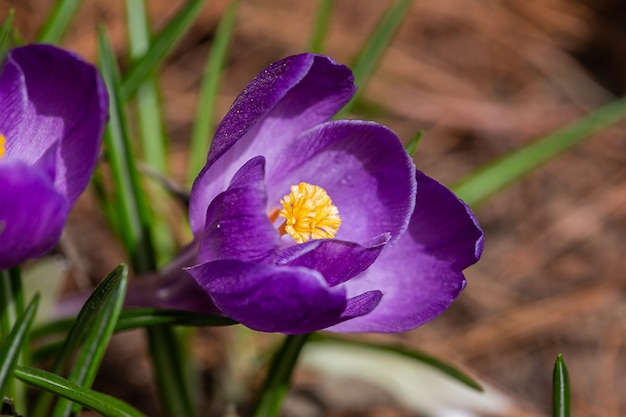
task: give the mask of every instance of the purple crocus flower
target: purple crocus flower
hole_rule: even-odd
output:
[[[159,281],[160,306],[182,308],[226,315],[254,330],[295,334],[325,329],[340,332],[401,332],[417,327],[442,313],[466,286],[462,270],[477,261],[482,251],[483,235],[471,210],[444,187],[417,170],[396,135],[386,127],[372,122],[329,119],[355,94],[351,70],[323,56],[304,54],[277,61],[256,77],[240,94],[218,128],[205,165],[193,185],[190,204],[190,221],[195,240],[177,264],[192,265],[184,270],[196,280],[191,285],[181,273],[169,273],[170,277]],[[149,297],[145,292],[134,296],[143,305]]]
[[[28,259],[40,256],[49,251],[58,241],[70,209],[87,185],[96,164],[103,131],[108,115],[108,97],[104,86],[95,68],[71,53],[49,45],[30,45],[9,50],[4,59],[0,79],[0,270],[12,267]]]

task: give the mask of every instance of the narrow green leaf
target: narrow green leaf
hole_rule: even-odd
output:
[[[69,332],[63,341],[63,344],[50,370],[56,374],[63,373],[70,361],[79,350],[74,369],[69,377],[79,384],[89,383],[88,378],[92,377],[95,370],[90,368],[95,363],[96,369],[106,346],[98,346],[98,337],[104,337],[104,342],[108,344],[108,338],[102,334],[109,327],[115,326],[115,316],[111,314],[111,309],[120,308],[125,291],[128,269],[123,263],[110,273],[94,290],[83,306],[76,319],[72,321]],[[37,417],[48,417],[52,399],[51,395],[42,395],[37,402],[32,414]],[[78,350],[82,344],[82,349]]]
[[[304,334],[300,335],[288,335],[282,345],[273,358],[271,362],[268,374],[262,387],[254,414],[254,417],[275,417],[279,415],[282,402],[289,389],[292,375],[299,356],[304,346],[309,338],[310,334]]]
[[[164,176],[168,174],[167,146],[168,140],[163,122],[164,118],[162,112],[157,75],[152,72],[137,89],[136,100],[139,135],[141,140],[142,158],[152,171]],[[157,265],[163,264],[175,257],[176,245],[172,238],[173,234],[167,221],[168,201],[167,193],[155,183],[147,181],[143,183],[151,201],[150,207],[153,213],[153,220],[150,224],[150,233],[154,241],[155,256]],[[132,60],[139,58],[147,52],[150,46],[150,32],[144,0],[126,0],[127,24],[129,36],[130,55]]]
[[[324,334],[316,333],[311,342],[329,340],[357,346],[363,346],[384,351],[387,351],[414,359],[431,366],[454,379],[473,389],[482,392],[483,390],[479,383],[472,378],[456,368],[448,364],[433,356],[420,351],[399,346],[381,344],[377,343],[351,340],[340,337]]]
[[[143,309],[123,310],[118,319],[115,331],[116,332],[161,325],[199,327],[217,327],[234,325],[238,323],[227,317],[209,315],[192,312],[173,310]],[[74,319],[59,320],[36,328],[31,332],[31,342],[45,338],[52,340],[33,351],[32,356],[35,362],[43,361],[59,350],[63,343],[61,339],[74,323]]]
[[[8,270],[0,271],[0,336],[6,336],[11,330],[18,317],[24,312],[24,297],[19,267],[15,267]]]
[[[125,100],[134,94],[143,82],[157,67],[161,65],[172,49],[190,27],[195,18],[207,1],[208,0],[189,0],[168,23],[164,29],[153,38],[149,50],[139,59],[134,62],[126,75],[121,92],[121,97]]]
[[[19,267],[15,267],[8,270],[0,271],[0,341],[4,340],[13,330],[14,326],[18,319],[24,312],[24,291]],[[6,392],[16,403],[21,404],[25,403],[25,392],[21,384],[9,383]],[[29,359],[29,353],[27,349],[21,351],[20,364],[28,363]]]
[[[47,43],[56,44],[60,42],[67,29],[70,25],[71,21],[82,1],[80,0],[58,0],[55,4],[53,9],[48,16],[47,20],[40,31],[37,37],[37,41],[41,43]]]
[[[406,16],[412,4],[412,0],[398,0],[388,11],[378,24],[374,31],[364,46],[357,60],[351,67],[353,71],[356,85],[360,87],[352,99],[338,114],[335,118],[341,118],[347,115],[364,90],[364,86],[381,60],[386,49]]]
[[[205,67],[193,131],[190,144],[187,182],[190,186],[205,163],[212,139],[214,131],[213,119],[218,92],[229,43],[235,23],[239,0],[231,0],[230,4],[222,18],[216,32],[213,44]]]
[[[155,269],[156,264],[150,227],[152,223],[152,214],[148,208],[140,182],[139,174],[135,163],[134,152],[128,130],[128,123],[123,99],[120,94],[120,77],[113,51],[105,32],[101,29],[98,34],[101,72],[109,92],[110,104],[110,120],[106,129],[104,139],[107,160],[110,164],[118,200],[117,212],[120,217],[121,228],[118,232],[131,258],[135,270],[144,272]]]
[[[569,377],[566,365],[563,359],[562,354],[558,354],[555,364],[553,375],[553,417],[570,417],[570,392]]]
[[[512,184],[531,172],[549,160],[557,156],[598,132],[626,118],[626,98],[622,98],[606,105],[569,125],[487,165],[472,173],[452,187],[453,191],[470,206],[477,206],[507,186]]]
[[[171,326],[154,326],[147,329],[148,337],[151,355],[155,370],[157,383],[161,397],[169,415],[176,415],[192,417],[199,416],[192,397],[188,380],[185,373],[186,365],[181,343]]]
[[[320,54],[323,53],[324,44],[327,34],[327,30],[333,5],[333,0],[318,0],[317,12],[313,26],[313,32],[311,40],[310,49],[312,53]]]
[[[162,120],[161,108],[158,96],[156,77],[152,74],[144,79],[137,89],[137,102],[139,125],[142,141],[143,159],[153,169],[161,174],[166,174],[168,170],[167,153],[166,147],[167,139]],[[127,24],[129,35],[130,56],[132,60],[138,59],[148,51],[150,46],[150,34],[145,7],[144,0],[126,0],[127,18]]]
[[[14,375],[24,382],[32,386],[67,399],[79,404],[100,414],[105,417],[145,417],[143,414],[131,406],[113,397],[91,390],[84,388],[53,373],[33,368],[19,366],[14,370]]]
[[[91,387],[115,327],[122,308],[126,291],[128,270],[126,266],[120,266],[111,274],[95,290],[96,294],[89,299],[79,314],[75,325],[70,331],[66,343],[71,346],[80,343],[80,339],[70,340],[70,338],[80,335],[84,335],[84,340],[79,350],[67,380],[87,388]],[[78,414],[80,407],[69,401],[65,400],[58,402],[53,414],[54,417],[67,417]]]
[[[7,50],[11,47],[13,27],[14,11],[13,9],[10,9],[6,18],[0,27],[0,60],[4,56]]]
[[[24,312],[17,320],[12,330],[4,340],[0,348],[0,398],[4,398],[5,393],[11,377],[19,359],[20,353],[28,340],[27,336],[31,325],[34,319],[39,300],[39,296],[35,296]]]
[[[417,134],[406,144],[405,148],[410,157],[414,157],[416,151],[419,143],[424,134],[424,130],[421,130],[417,132]]]

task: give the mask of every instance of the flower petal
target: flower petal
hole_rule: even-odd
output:
[[[362,246],[358,244],[334,239],[313,240],[303,244],[293,245],[282,250],[275,261],[277,265],[299,266],[317,270],[331,287],[341,284],[366,270],[377,258],[390,238],[389,233],[380,236],[368,246]]]
[[[12,267],[28,259],[40,256],[49,251],[57,242],[61,234],[69,210],[67,202],[64,197],[54,188],[47,174],[20,161],[9,160],[0,162],[0,230],[0,270]]]
[[[404,150],[398,137],[389,129],[376,123],[352,120],[343,120],[322,124],[304,133],[272,164],[268,160],[266,182],[270,207],[278,205],[280,200],[289,190],[290,186],[303,181],[324,188],[339,211],[342,223],[336,236],[340,240],[356,242],[367,246],[372,239],[386,233],[391,233],[390,245],[406,230],[415,202],[415,168],[411,159]]]
[[[223,260],[198,265],[187,270],[212,298],[218,308],[227,316],[255,330],[269,332],[280,332],[293,334],[310,332],[322,329],[361,314],[365,314],[373,308],[381,297],[376,291],[346,300],[344,287],[330,288],[318,272],[305,268],[246,263],[232,260]]]
[[[10,154],[13,146],[12,139],[19,135],[19,130],[24,118],[27,102],[26,90],[23,73],[19,67],[13,60],[7,59],[2,68],[0,75],[0,133],[7,138],[7,142],[5,146],[7,152],[5,156]]]
[[[418,327],[442,313],[460,293],[466,282],[461,270],[476,262],[482,253],[483,243],[483,234],[472,211],[449,190],[421,172],[417,172],[417,203],[408,229],[395,246],[386,248],[375,263],[361,275],[347,282],[348,294],[358,294],[371,289],[380,289],[383,293],[383,298],[377,307],[369,314],[335,326],[327,330],[339,332],[402,332]]]
[[[355,88],[351,71],[347,67],[335,63],[327,57],[308,54],[303,54],[286,58],[273,64],[252,80],[235,101],[217,129],[209,154],[207,164],[194,182],[190,205],[190,223],[195,234],[201,232],[205,220],[204,210],[216,195],[225,189],[236,171],[244,162],[257,155],[263,155],[268,162],[283,152],[284,148],[302,132],[332,117],[354,94]]]
[[[273,255],[279,243],[279,236],[277,230],[273,228],[267,215],[267,206],[264,179],[264,168],[265,162],[263,157],[256,157],[247,162],[235,175],[228,189],[216,197],[211,203],[207,210],[205,231],[201,240],[198,261],[203,262],[213,261],[219,259],[236,259],[248,262],[258,262]]]
[[[10,157],[22,160],[33,165],[54,145],[58,142],[54,186],[66,196],[71,205],[87,185],[97,160],[102,135],[108,115],[108,97],[103,83],[94,67],[73,54],[50,45],[29,45],[13,49],[8,54],[6,68],[11,74],[17,67],[22,72],[28,102],[18,129],[9,121],[0,124],[0,128],[11,128],[6,132],[0,132],[6,135]]]

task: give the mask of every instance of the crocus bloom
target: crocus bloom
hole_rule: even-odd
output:
[[[217,129],[206,164],[193,185],[190,203],[190,221],[195,240],[187,251],[187,273],[194,277],[195,285],[168,282],[161,287],[162,306],[222,313],[253,329],[267,332],[302,333],[324,329],[340,332],[401,332],[417,327],[443,312],[466,285],[462,270],[477,261],[482,251],[483,235],[470,209],[447,189],[417,170],[396,135],[386,127],[370,122],[351,120],[328,121],[355,93],[351,70],[323,56],[304,54],[277,61],[256,77],[241,93]]]
[[[0,270],[14,266],[28,259],[43,255],[55,245],[59,238],[71,207],[87,185],[96,163],[102,136],[108,113],[108,100],[105,88],[95,68],[71,53],[49,45],[30,45],[10,50],[4,58],[0,78]]]

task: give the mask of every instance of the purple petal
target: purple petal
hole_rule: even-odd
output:
[[[289,187],[302,181],[324,188],[338,208],[342,223],[336,236],[337,239],[366,245],[374,238],[386,233],[391,234],[391,244],[405,231],[415,204],[415,168],[397,136],[388,128],[372,122],[346,120],[330,122],[316,127],[305,133],[287,149],[274,164],[267,163],[266,183],[270,208],[278,206],[281,198],[289,192]]]
[[[278,257],[275,261],[278,265],[299,266],[317,270],[331,287],[338,285],[354,277],[364,271],[376,260],[390,236],[386,234],[378,237],[371,245],[363,246],[354,243],[331,239],[315,240],[285,248],[280,252]]]
[[[348,301],[345,296],[345,290],[342,286],[330,288],[318,272],[305,268],[246,263],[230,260],[223,260],[202,264],[187,270],[212,298],[218,308],[226,315],[255,330],[268,332],[305,333],[319,330],[361,314],[369,312],[378,301],[379,295],[375,292],[365,294]]]
[[[18,126],[16,117],[4,118],[0,124],[0,132],[6,136],[9,150],[7,157],[19,159],[33,165],[53,146],[57,146],[57,155],[55,165],[55,187],[66,196],[71,205],[87,185],[96,163],[104,128],[108,115],[108,98],[104,85],[95,68],[74,55],[51,45],[29,45],[11,50],[6,57],[6,66],[0,82],[0,89],[12,89],[9,94],[15,94],[16,78],[15,71],[19,69],[24,81],[22,94],[26,94],[27,103]]]
[[[7,59],[2,68],[0,75],[0,133],[7,138],[5,158],[12,153],[13,143],[13,138],[19,137],[20,127],[23,121],[27,104],[27,99],[24,76],[20,68],[13,60]]]
[[[62,194],[55,190],[47,174],[20,161],[0,161],[0,229],[0,270],[12,267],[30,258],[41,256],[50,250],[57,242],[61,234],[69,210],[67,202]]]
[[[380,289],[383,294],[381,302],[370,314],[336,325],[328,330],[339,332],[403,332],[417,327],[443,313],[466,285],[462,270],[476,262],[482,253],[483,243],[483,234],[471,210],[448,189],[422,173],[417,172],[417,203],[408,230],[394,246],[386,248],[375,263],[365,273],[345,283],[349,294],[359,294],[372,289]]]
[[[218,128],[210,150],[207,164],[197,178],[193,186],[190,207],[190,223],[195,234],[202,230],[205,219],[204,210],[217,194],[225,190],[236,170],[246,161],[255,156],[264,155],[268,163],[283,151],[285,147],[304,131],[329,119],[351,98],[355,90],[351,71],[346,67],[335,63],[327,57],[308,54],[303,54],[284,59],[271,65],[248,84],[236,100]]]
[[[279,243],[279,235],[270,222],[267,213],[267,206],[264,179],[264,157],[256,157],[247,162],[235,175],[231,184],[227,190],[216,197],[207,210],[205,231],[201,241],[198,258],[199,262],[206,262],[221,259],[236,259],[248,262],[258,262],[273,255]]]

